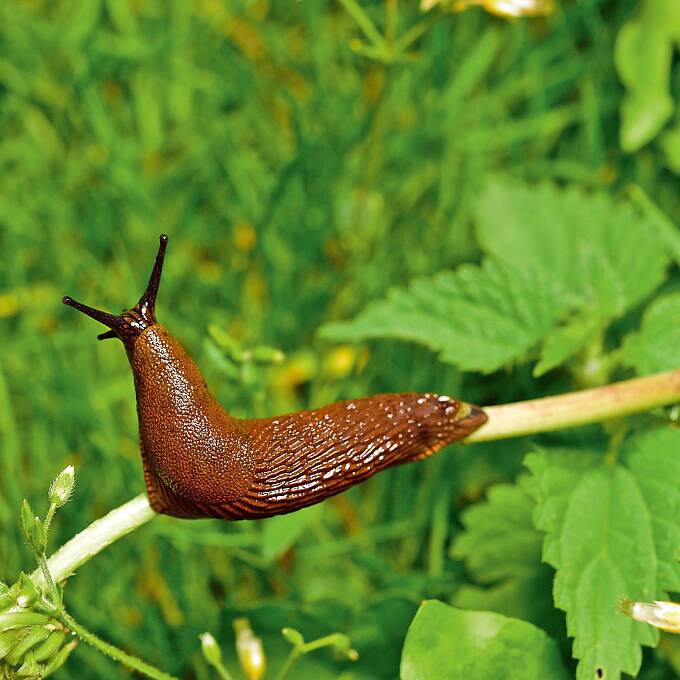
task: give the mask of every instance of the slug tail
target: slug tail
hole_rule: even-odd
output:
[[[155,316],[155,304],[160,282],[168,236],[161,233],[159,247],[152,272],[146,289],[135,306],[119,315],[114,315],[78,302],[69,296],[65,296],[61,301],[66,305],[72,307],[111,329],[96,336],[100,340],[120,338],[129,349],[143,330],[157,323]]]

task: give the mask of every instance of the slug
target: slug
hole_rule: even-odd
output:
[[[425,393],[384,394],[360,399],[343,401],[321,408],[260,419],[236,419],[230,416],[210,393],[199,370],[178,341],[155,319],[155,305],[168,238],[161,234],[160,245],[146,291],[135,306],[119,315],[97,310],[64,296],[63,302],[110,328],[98,339],[119,338],[124,344],[134,377],[144,478],[150,503],[156,512],[182,518],[256,519],[290,512],[322,501],[388,467],[426,458],[451,442],[464,438],[487,421],[482,409],[447,396]]]

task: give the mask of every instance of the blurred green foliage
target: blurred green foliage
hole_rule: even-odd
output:
[[[615,70],[614,47],[623,26],[637,16],[636,0],[564,2],[548,20],[505,22],[478,11],[437,15],[402,61],[368,59],[353,51],[360,29],[340,4],[323,0],[196,0],[58,0],[6,0],[0,4],[0,253],[0,576],[12,580],[29,559],[15,520],[22,497],[37,506],[53,476],[68,463],[77,466],[76,498],[61,511],[51,537],[58,543],[143,489],[132,382],[123,350],[113,342],[97,343],[95,324],[58,304],[63,293],[112,311],[134,303],[143,289],[160,231],[171,236],[157,316],[189,348],[217,396],[235,416],[272,414],[380,391],[437,390],[484,404],[558,392],[574,385],[566,371],[552,371],[536,382],[527,365],[481,377],[442,363],[426,349],[387,340],[363,348],[326,343],[315,334],[321,323],[349,318],[397,284],[480,258],[473,227],[478,196],[495,174],[603,189],[615,197],[635,183],[670,217],[680,216],[679,158],[668,132],[627,153],[620,148],[619,111],[626,95]],[[69,609],[99,634],[172,673],[202,680],[210,677],[198,643],[199,632],[213,631],[234,667],[232,619],[245,613],[265,645],[271,669],[282,663],[289,648],[279,629],[293,626],[309,640],[336,631],[347,633],[361,657],[354,664],[320,651],[299,661],[294,677],[394,678],[408,625],[423,598],[453,600],[472,586],[448,547],[461,529],[459,511],[479,498],[490,483],[515,478],[527,446],[511,442],[454,449],[423,463],[389,471],[305,514],[252,523],[157,519],[81,569],[66,591]],[[414,3],[372,0],[363,4],[380,29],[402,34],[423,20]],[[223,330],[244,350],[263,344],[283,349],[286,359],[272,368],[229,362],[209,325]],[[81,645],[59,678],[125,678],[127,671]],[[678,101],[678,68],[674,69],[665,96]],[[666,659],[656,653],[649,674],[669,672]]]

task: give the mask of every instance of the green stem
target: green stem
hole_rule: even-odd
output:
[[[371,43],[377,48],[387,51],[389,47],[387,41],[383,36],[376,28],[370,18],[355,0],[339,0],[340,3],[352,18]]]
[[[44,527],[45,535],[48,536],[51,525],[53,519],[57,509],[57,506],[53,503],[51,503],[48,511],[43,525]]]
[[[97,520],[62,546],[47,562],[50,574],[56,583],[62,581],[71,575],[75,570],[111,544],[152,519],[156,514],[151,508],[145,494],[141,494]],[[40,569],[32,574],[33,580],[38,584],[43,586],[47,584]]]
[[[50,598],[54,606],[59,606],[61,601],[60,600],[59,592],[56,587],[47,563],[46,557],[44,552],[40,553],[36,553],[36,556],[40,571],[43,577],[45,583],[50,594]]]
[[[233,680],[233,677],[222,663],[220,663],[213,666],[217,672],[221,680]]]
[[[129,654],[106,642],[88,630],[74,619],[70,614],[63,610],[55,617],[71,630],[84,642],[90,645],[111,658],[125,665],[135,671],[155,680],[179,680],[174,676],[172,676]]]
[[[276,680],[283,680],[287,676],[291,669],[293,665],[301,655],[303,653],[299,647],[294,647],[289,654],[287,658],[276,677]]]
[[[489,421],[464,440],[469,443],[489,441],[552,431],[599,422],[680,402],[680,368],[646,377],[625,381],[601,387],[549,397],[484,408]]]

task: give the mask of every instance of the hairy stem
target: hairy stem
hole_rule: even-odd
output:
[[[88,630],[66,612],[63,611],[56,615],[59,620],[77,635],[80,639],[98,650],[107,656],[144,675],[155,680],[179,680],[174,676],[170,675],[106,642]]]
[[[152,519],[156,514],[150,507],[146,494],[141,494],[94,522],[67,542],[53,555],[49,559],[47,563],[52,578],[57,583],[67,578],[78,568],[104,549],[109,545]],[[32,574],[33,581],[44,586],[44,575],[38,570]]]
[[[680,402],[680,368],[647,377],[625,381],[602,387],[550,397],[485,408],[489,421],[465,440],[470,443],[489,441],[545,432],[593,423]],[[62,546],[48,561],[49,570],[55,582],[60,582],[109,545],[155,517],[145,494],[141,494],[97,520]],[[44,577],[38,569],[32,576],[35,582],[44,585]]]
[[[546,432],[594,423],[680,402],[680,368],[646,377],[616,383],[602,387],[504,405],[485,407],[488,422],[464,440],[470,443],[496,440]]]

